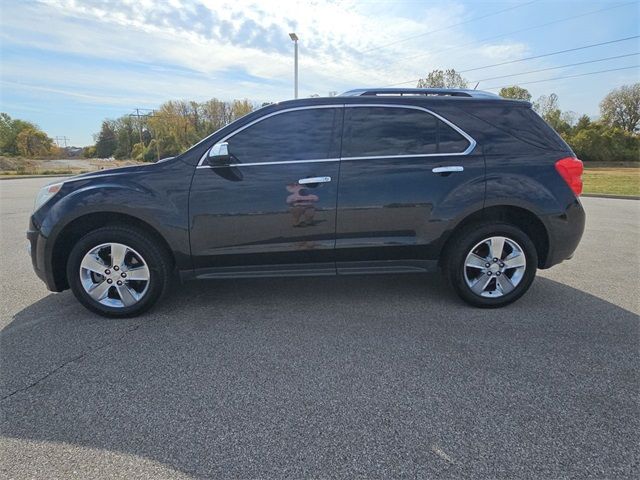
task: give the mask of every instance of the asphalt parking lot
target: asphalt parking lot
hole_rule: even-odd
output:
[[[162,304],[142,318],[110,321],[90,314],[77,303],[70,292],[50,294],[32,272],[24,234],[36,190],[48,179],[0,180],[0,391],[1,403],[0,474],[6,478],[448,478],[638,478],[640,457],[639,387],[640,201],[584,198],[588,219],[586,235],[574,259],[540,274],[529,293],[516,304],[500,310],[477,310],[460,303],[435,275],[209,281],[178,286]]]

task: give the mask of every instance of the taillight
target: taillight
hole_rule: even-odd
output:
[[[574,193],[578,196],[582,193],[583,186],[582,175],[584,169],[582,161],[574,157],[567,157],[559,160],[555,163],[555,168]]]

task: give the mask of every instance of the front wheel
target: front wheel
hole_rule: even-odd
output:
[[[92,231],[80,239],[71,251],[67,265],[67,276],[71,289],[76,297],[85,307],[94,312],[107,317],[129,317],[138,315],[150,308],[162,295],[167,288],[170,272],[169,263],[166,253],[150,239],[138,230],[123,226],[109,226]]]
[[[444,264],[445,273],[451,285],[459,296],[468,303],[479,307],[492,308],[504,306],[520,298],[529,288],[535,277],[538,261],[536,248],[532,241],[522,230],[509,224],[493,223],[483,223],[469,226],[461,230],[448,249]]]

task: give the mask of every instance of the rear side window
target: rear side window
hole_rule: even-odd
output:
[[[569,148],[562,138],[532,109],[527,107],[501,106],[484,106],[471,113],[475,116],[514,137],[536,147],[546,149],[567,151]]]
[[[303,160],[312,160],[338,157],[340,145],[341,113],[339,109],[333,108],[312,108],[281,113],[262,120],[227,139],[230,154],[240,163],[266,163],[282,161]]]
[[[345,112],[345,131],[343,141],[342,157],[361,157],[432,154],[441,153],[462,153],[468,148],[469,142],[459,133],[436,117],[426,112],[414,109],[387,107],[348,107]]]

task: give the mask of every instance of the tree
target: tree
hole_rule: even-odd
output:
[[[636,83],[632,85],[626,85],[612,91],[604,98],[600,104],[600,109],[602,121],[607,125],[619,127],[627,131],[632,133],[640,129],[640,83]]]
[[[88,146],[83,148],[82,155],[84,158],[95,158],[96,156],[96,149],[95,145],[91,146]]]
[[[30,126],[22,129],[16,138],[16,145],[19,154],[26,157],[33,157],[44,156],[50,153],[54,142],[42,131],[36,127]]]
[[[35,124],[18,119],[13,119],[6,113],[0,113],[0,154],[13,155],[19,155],[17,140],[18,135],[25,129],[32,129],[37,131],[41,131]]]
[[[420,88],[427,88],[431,87],[436,88],[467,88],[468,82],[458,73],[453,69],[441,70],[437,69],[430,72],[426,78],[418,80],[417,87]]]
[[[122,159],[131,158],[132,149],[134,145],[139,142],[139,130],[135,126],[133,118],[128,115],[115,119],[114,126],[115,134],[117,141],[116,149],[113,153],[113,156],[118,159]]]
[[[95,138],[96,142],[95,149],[95,155],[99,158],[108,158],[113,156],[117,146],[117,141],[115,131],[113,127],[113,121],[107,120],[103,121],[100,133]]]
[[[247,99],[241,100],[234,100],[231,105],[231,121],[235,120],[253,111],[254,107],[252,103]]]
[[[559,112],[558,97],[554,92],[549,95],[544,95],[540,96],[537,100],[533,102],[533,107],[536,112],[542,117],[546,120],[548,116],[554,114],[556,110]]]
[[[500,88],[499,95],[504,98],[514,99],[521,100],[530,101],[532,97],[529,91],[525,88],[515,85],[513,86]]]
[[[613,127],[600,122],[590,122],[588,126],[579,130],[575,129],[575,134],[566,136],[565,138],[578,157],[585,161],[596,161],[600,162],[617,161],[631,161],[635,162],[640,161],[640,136],[636,135],[618,127]]]
[[[575,131],[578,132],[581,130],[587,129],[591,124],[591,121],[588,115],[582,115],[578,120],[574,128]]]

